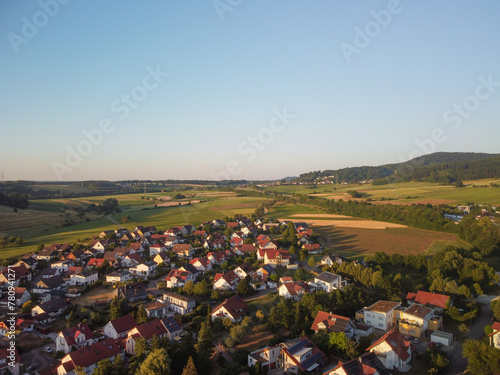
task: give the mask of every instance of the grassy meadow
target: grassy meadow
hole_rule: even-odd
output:
[[[106,216],[86,215],[92,220],[83,222],[70,207],[84,207],[92,203],[100,203],[109,198],[116,198],[119,202],[122,212],[112,215],[113,219],[119,222],[122,216],[129,215],[130,221],[122,225],[132,230],[136,225],[154,225],[162,231],[174,225],[192,224],[197,226],[204,221],[231,216],[236,214],[249,215],[254,212],[256,207],[268,199],[256,197],[239,197],[235,193],[217,192],[203,192],[199,194],[189,191],[184,192],[175,192],[175,194],[184,194],[186,198],[176,200],[172,199],[172,193],[132,194],[49,200],[38,200],[30,202],[30,208],[26,210],[20,210],[16,213],[9,207],[0,206],[0,233],[9,236],[21,236],[24,240],[23,245],[18,247],[8,246],[0,250],[0,259],[18,256],[35,250],[38,244],[65,243],[78,243],[105,230],[118,229],[116,225]],[[178,205],[154,208],[154,204],[161,205],[163,201]],[[63,226],[69,220],[74,220],[70,226]],[[190,202],[201,201],[200,203],[186,204]]]
[[[366,193],[368,197],[355,200],[365,200],[370,197],[375,203],[386,204],[410,204],[414,203],[449,204],[464,204],[468,202],[473,202],[479,204],[490,204],[500,206],[500,188],[488,187],[491,183],[500,185],[500,179],[485,179],[487,180],[464,181],[464,187],[460,188],[448,185],[440,185],[436,183],[420,182],[406,182],[384,185],[357,184],[341,185],[293,185],[271,186],[265,189],[272,191],[288,194],[305,194],[313,196],[318,196],[336,200],[341,199],[346,200],[353,199],[347,192],[350,190],[355,190],[361,193]],[[392,199],[387,201],[380,201],[381,198]]]

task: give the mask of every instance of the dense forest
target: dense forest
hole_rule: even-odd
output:
[[[500,177],[500,155],[496,154],[474,153],[448,153],[440,152],[419,157],[406,162],[379,166],[368,166],[309,172],[300,175],[297,181],[312,182],[317,178],[333,176],[340,182],[354,182],[366,180],[374,180],[374,184],[383,184],[395,181],[423,181],[443,183],[447,184],[463,180],[490,178]]]

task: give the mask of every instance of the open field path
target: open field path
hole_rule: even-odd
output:
[[[112,218],[112,214],[109,214],[107,217],[109,221],[110,221],[114,224],[118,226],[120,228],[125,228],[115,220]]]

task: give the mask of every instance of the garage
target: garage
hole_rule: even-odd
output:
[[[440,343],[447,346],[451,345],[453,341],[453,334],[442,331],[433,331],[431,335],[430,340],[437,343]]]

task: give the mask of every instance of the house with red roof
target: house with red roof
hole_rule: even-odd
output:
[[[278,287],[278,291],[279,295],[285,298],[289,298],[295,300],[300,300],[304,294],[308,293],[311,289],[309,285],[303,281],[291,282],[287,282],[282,284]]]
[[[244,300],[240,296],[236,294],[229,298],[224,301],[219,305],[212,311],[211,316],[212,321],[218,318],[222,319],[227,318],[231,319],[232,322],[237,322],[241,321],[246,314],[248,306]]]
[[[281,366],[285,372],[297,373],[300,371],[306,371],[310,372],[317,368],[325,363],[326,355],[306,336],[290,340],[281,344],[281,351],[282,361]]]
[[[452,302],[450,296],[441,294],[428,292],[424,291],[417,291],[417,293],[408,293],[406,298],[409,305],[410,304],[417,303],[425,306],[437,309],[442,311],[446,309]]]
[[[494,322],[492,326],[493,333],[489,334],[490,341],[490,345],[494,346],[495,348],[500,349],[500,322]]]
[[[112,362],[118,354],[122,354],[122,350],[114,339],[108,338],[108,339],[101,341],[89,346],[73,351],[69,353],[61,359],[61,363],[57,368],[57,375],[73,375],[78,367],[83,369],[86,374],[91,374],[96,367],[98,362],[105,359],[109,359]]]
[[[290,262],[291,256],[289,252],[284,250],[266,250],[264,253],[264,264],[268,264],[272,266],[273,267],[278,267],[287,266]]]
[[[207,271],[211,270],[212,268],[212,264],[208,258],[195,258],[188,262],[192,265],[199,271],[203,274]]]
[[[214,290],[219,290],[226,291],[235,289],[240,280],[237,274],[232,270],[225,273],[217,273],[214,278],[213,287]]]
[[[56,351],[61,351],[67,354],[72,351],[84,347],[89,346],[98,341],[95,339],[93,334],[88,325],[80,322],[77,326],[73,327],[60,332],[55,340],[56,346]]]
[[[131,254],[127,254],[126,256],[124,256],[120,263],[122,267],[133,267],[139,265],[143,260],[140,255],[141,254],[135,253]]]
[[[87,268],[96,267],[100,267],[104,264],[102,263],[106,260],[103,258],[90,258],[87,264]],[[109,263],[109,260],[108,261]]]
[[[323,371],[323,375],[365,375],[363,374],[372,375],[390,375],[390,373],[375,354],[371,352],[366,353],[358,357],[346,362],[341,361],[336,365],[332,368]]]
[[[188,271],[177,270],[173,269],[175,270],[171,270],[164,280],[167,288],[179,287],[183,287],[187,281],[191,281],[195,282],[196,280],[195,276],[190,272]]]
[[[244,241],[243,239],[238,237],[235,237],[231,239],[230,244],[231,247],[234,248],[239,245],[243,245]]]
[[[265,239],[261,241],[258,241],[258,243],[257,243],[259,248],[265,251],[268,250],[277,250],[278,248],[276,244],[269,239]]]
[[[394,328],[375,341],[371,346],[367,348],[367,351],[375,353],[386,368],[390,370],[394,369],[406,372],[411,367],[412,349],[411,343],[399,332],[397,328]]]
[[[226,253],[223,251],[218,251],[216,252],[209,252],[206,257],[212,264],[219,265],[225,261],[226,259]]]
[[[131,314],[129,314],[122,317],[109,321],[104,327],[104,335],[109,338],[118,339],[118,338],[127,336],[128,332],[137,326],[137,323]]]
[[[137,326],[127,333],[127,339],[125,340],[126,346],[126,352],[131,355],[135,355],[135,347],[137,339],[140,337],[147,342],[151,341],[155,335],[161,339],[167,336],[167,331],[165,327],[162,323],[161,319],[156,319]]]
[[[309,254],[319,254],[323,250],[320,244],[304,244],[302,247],[302,249],[306,250]]]
[[[349,318],[326,312],[325,312],[319,310],[311,327],[311,329],[317,333],[322,330],[328,333],[335,332],[340,332],[345,333],[348,338],[352,338],[354,334],[355,325]]]
[[[194,252],[194,251],[193,247],[189,244],[177,244],[173,245],[172,250],[178,257],[185,258],[190,258]]]
[[[252,253],[258,250],[257,249],[253,244],[241,244],[243,245],[238,245],[234,247],[234,253],[240,256],[247,256],[245,257],[251,256]]]

